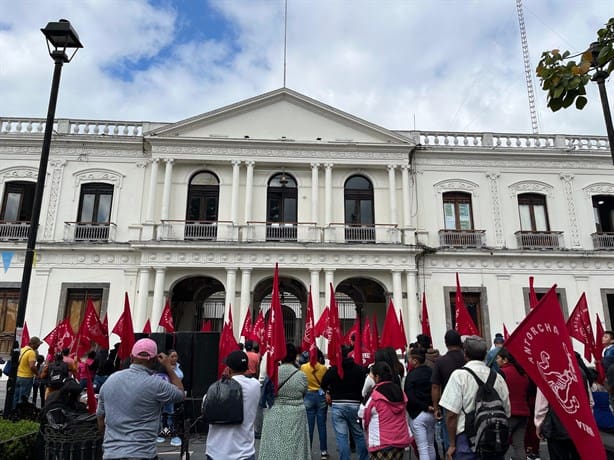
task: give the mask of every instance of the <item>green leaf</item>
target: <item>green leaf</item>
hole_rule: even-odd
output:
[[[555,112],[562,108],[562,101],[559,99],[551,99],[548,104],[548,107],[554,112]]]
[[[576,109],[581,110],[585,107],[588,102],[587,98],[583,96],[579,96],[576,100],[575,105],[576,105]]]

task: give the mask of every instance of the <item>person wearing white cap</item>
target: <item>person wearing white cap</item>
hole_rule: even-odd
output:
[[[178,377],[168,356],[163,353],[158,354],[156,342],[148,338],[142,338],[135,343],[131,352],[131,364],[129,368],[112,374],[100,390],[97,411],[99,429],[104,432],[103,449],[103,459],[122,459],[126,458],[153,459],[157,458],[156,439],[162,406],[169,402],[178,403],[184,399],[184,389],[181,381]],[[153,370],[157,362],[166,370],[170,381],[166,381],[155,376]]]

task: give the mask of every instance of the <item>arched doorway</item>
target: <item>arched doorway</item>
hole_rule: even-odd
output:
[[[353,277],[344,280],[337,286],[335,296],[339,310],[340,320],[344,334],[351,328],[357,315],[361,316],[362,322],[367,317],[371,322],[375,318],[378,324],[378,329],[380,332],[384,322],[389,295],[385,288],[380,282],[368,278]]]
[[[197,276],[184,279],[175,284],[171,291],[171,307],[176,331],[199,331],[205,321],[209,321],[212,327],[212,331],[221,331],[223,327],[225,299],[225,289],[223,284],[215,278],[203,276]]]
[[[279,277],[279,289],[286,341],[300,346],[304,330],[304,320],[306,311],[307,299],[308,293],[304,285],[299,281],[289,277]],[[252,315],[254,318],[261,309],[267,322],[271,303],[273,283],[273,277],[261,281],[254,287]]]

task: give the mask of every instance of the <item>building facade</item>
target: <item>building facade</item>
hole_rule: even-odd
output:
[[[482,334],[489,339],[505,325],[510,332],[528,312],[528,278],[533,275],[538,296],[556,283],[563,312],[567,316],[585,291],[593,320],[597,312],[609,330],[614,320],[614,179],[607,138],[586,136],[390,131],[284,88],[176,123],[147,123],[57,119],[47,175],[26,317],[30,333],[44,336],[66,317],[77,328],[89,298],[112,326],[121,314],[125,291],[130,299],[135,329],[140,331],[148,318],[155,327],[168,297],[177,330],[196,331],[208,320],[219,331],[230,304],[237,338],[245,315],[269,310],[274,265],[278,262],[287,339],[301,341],[308,296],[311,289],[316,319],[328,303],[332,283],[344,326],[348,330],[356,315],[378,321],[380,331],[390,299],[401,314],[411,342],[420,331],[421,297],[425,292],[435,345],[443,347],[443,332],[453,326],[455,275],[458,271],[465,301]],[[15,316],[45,120],[0,118],[0,247],[4,268],[0,276],[0,328],[2,352],[8,352]]]

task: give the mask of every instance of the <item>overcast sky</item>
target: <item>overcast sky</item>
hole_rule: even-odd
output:
[[[85,46],[63,70],[56,117],[105,120],[177,121],[282,87],[284,74],[284,0],[92,0],[58,1],[0,0],[0,117],[45,117],[53,68],[40,30],[48,21],[69,18]],[[515,0],[288,0],[286,87],[389,129],[489,132],[532,132]],[[614,15],[614,0],[524,0],[524,13],[533,72],[543,50],[558,48],[580,53],[596,38],[596,31]],[[589,84],[589,104],[582,112],[572,108],[553,113],[547,109],[545,94],[534,79],[540,133],[606,135],[596,84]],[[607,84],[611,103],[614,99],[612,79]]]

